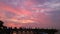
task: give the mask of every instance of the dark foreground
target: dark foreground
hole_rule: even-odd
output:
[[[35,29],[29,28],[21,28],[17,29],[16,27],[14,28],[10,28],[12,27],[7,28],[6,26],[3,26],[3,22],[1,21],[0,21],[0,34],[54,34],[58,31],[55,29],[45,29],[33,28]]]

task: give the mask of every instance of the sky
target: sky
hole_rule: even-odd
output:
[[[17,27],[17,28],[21,27],[32,28],[36,28],[34,27],[39,28],[53,28],[60,29],[60,0],[0,0],[0,20],[4,22],[4,26],[11,27]]]

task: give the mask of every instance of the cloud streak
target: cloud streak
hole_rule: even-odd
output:
[[[7,22],[7,23],[5,23],[5,26],[8,23],[9,26],[11,27],[9,24],[11,24],[12,25],[12,27],[15,27],[16,26],[16,27],[19,26],[19,27],[27,27],[30,26],[30,27],[37,27],[37,26],[41,28],[45,28],[46,27],[46,28],[49,28],[49,27],[55,27],[56,26],[57,29],[60,27],[57,27],[57,26],[59,26],[60,23],[59,22],[60,22],[60,18],[59,17],[60,17],[60,3],[59,0],[6,0],[5,2],[4,0],[0,0],[0,13],[1,15],[0,15],[1,20],[4,20],[5,22]],[[28,26],[26,25],[29,24]],[[56,24],[56,23],[58,23]],[[18,24],[20,24],[18,25]],[[23,24],[25,24],[23,25]],[[2,19],[3,18],[3,19]],[[8,22],[7,21],[8,21]],[[10,22],[11,22],[11,23]],[[33,24],[33,25],[32,24]],[[19,26],[20,25],[20,26]],[[31,26],[32,25],[32,26]],[[42,26],[43,25],[43,26]]]

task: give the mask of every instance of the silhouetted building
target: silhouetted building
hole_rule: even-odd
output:
[[[12,27],[7,28],[6,26],[3,26],[3,22],[1,20],[0,23],[0,34],[56,34],[54,33],[58,31],[55,29],[36,29],[38,28],[34,29],[30,29],[29,27],[29,29],[25,28],[21,28],[17,29],[16,26],[13,30]]]

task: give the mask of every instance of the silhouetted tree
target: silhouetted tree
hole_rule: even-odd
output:
[[[18,29],[15,27],[13,30],[12,27],[7,28],[6,26],[3,26],[3,23],[5,22],[1,21],[0,22],[0,34],[13,34],[13,32],[17,32],[15,33],[18,34],[19,30],[21,33],[25,32],[23,33],[28,33],[32,32],[34,34],[46,34],[44,33],[52,34],[56,34],[54,33],[59,31],[55,29],[42,29],[44,28],[41,29],[37,28],[39,29],[35,28],[34,29],[30,28],[32,29],[28,28],[30,29],[25,28],[21,28],[21,27]]]
[[[0,27],[2,27],[4,22],[2,21],[0,21]]]

